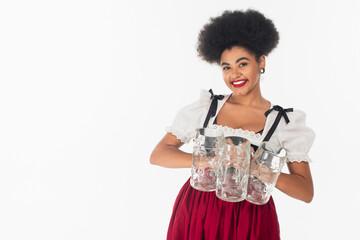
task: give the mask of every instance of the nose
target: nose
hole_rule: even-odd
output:
[[[231,78],[235,79],[241,76],[242,74],[240,70],[235,68],[235,69],[232,70],[231,74]]]

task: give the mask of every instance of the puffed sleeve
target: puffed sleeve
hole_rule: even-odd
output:
[[[166,132],[171,133],[178,138],[181,142],[185,143],[189,143],[190,140],[195,137],[195,130],[198,128],[202,127],[202,126],[211,103],[211,95],[209,91],[205,90],[201,90],[200,99],[186,106],[179,111],[173,121],[172,125],[166,128]]]
[[[308,153],[313,143],[315,136],[315,134],[313,130],[306,126],[306,115],[303,111],[299,110],[294,110],[294,112],[287,113],[290,120],[289,124],[285,124],[279,133],[279,139],[281,146],[287,150],[287,162],[299,162],[303,161],[308,162],[312,162],[308,155]]]

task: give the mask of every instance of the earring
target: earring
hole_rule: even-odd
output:
[[[265,68],[261,68],[260,71],[261,74],[265,73]]]

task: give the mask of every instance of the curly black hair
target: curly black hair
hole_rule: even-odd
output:
[[[226,11],[221,15],[214,18],[210,18],[210,22],[206,24],[200,32],[198,38],[197,50],[200,57],[207,62],[220,64],[220,58],[223,51],[227,49],[230,49],[234,46],[242,46],[255,55],[256,60],[259,61],[261,55],[267,56],[277,45],[279,41],[279,34],[272,21],[256,10],[249,9],[245,11]]]

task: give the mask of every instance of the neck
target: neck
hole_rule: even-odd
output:
[[[247,107],[260,107],[265,105],[263,104],[268,104],[269,102],[262,96],[260,88],[258,84],[252,91],[245,95],[237,95],[234,93],[233,92],[229,98],[229,102],[239,105]]]

